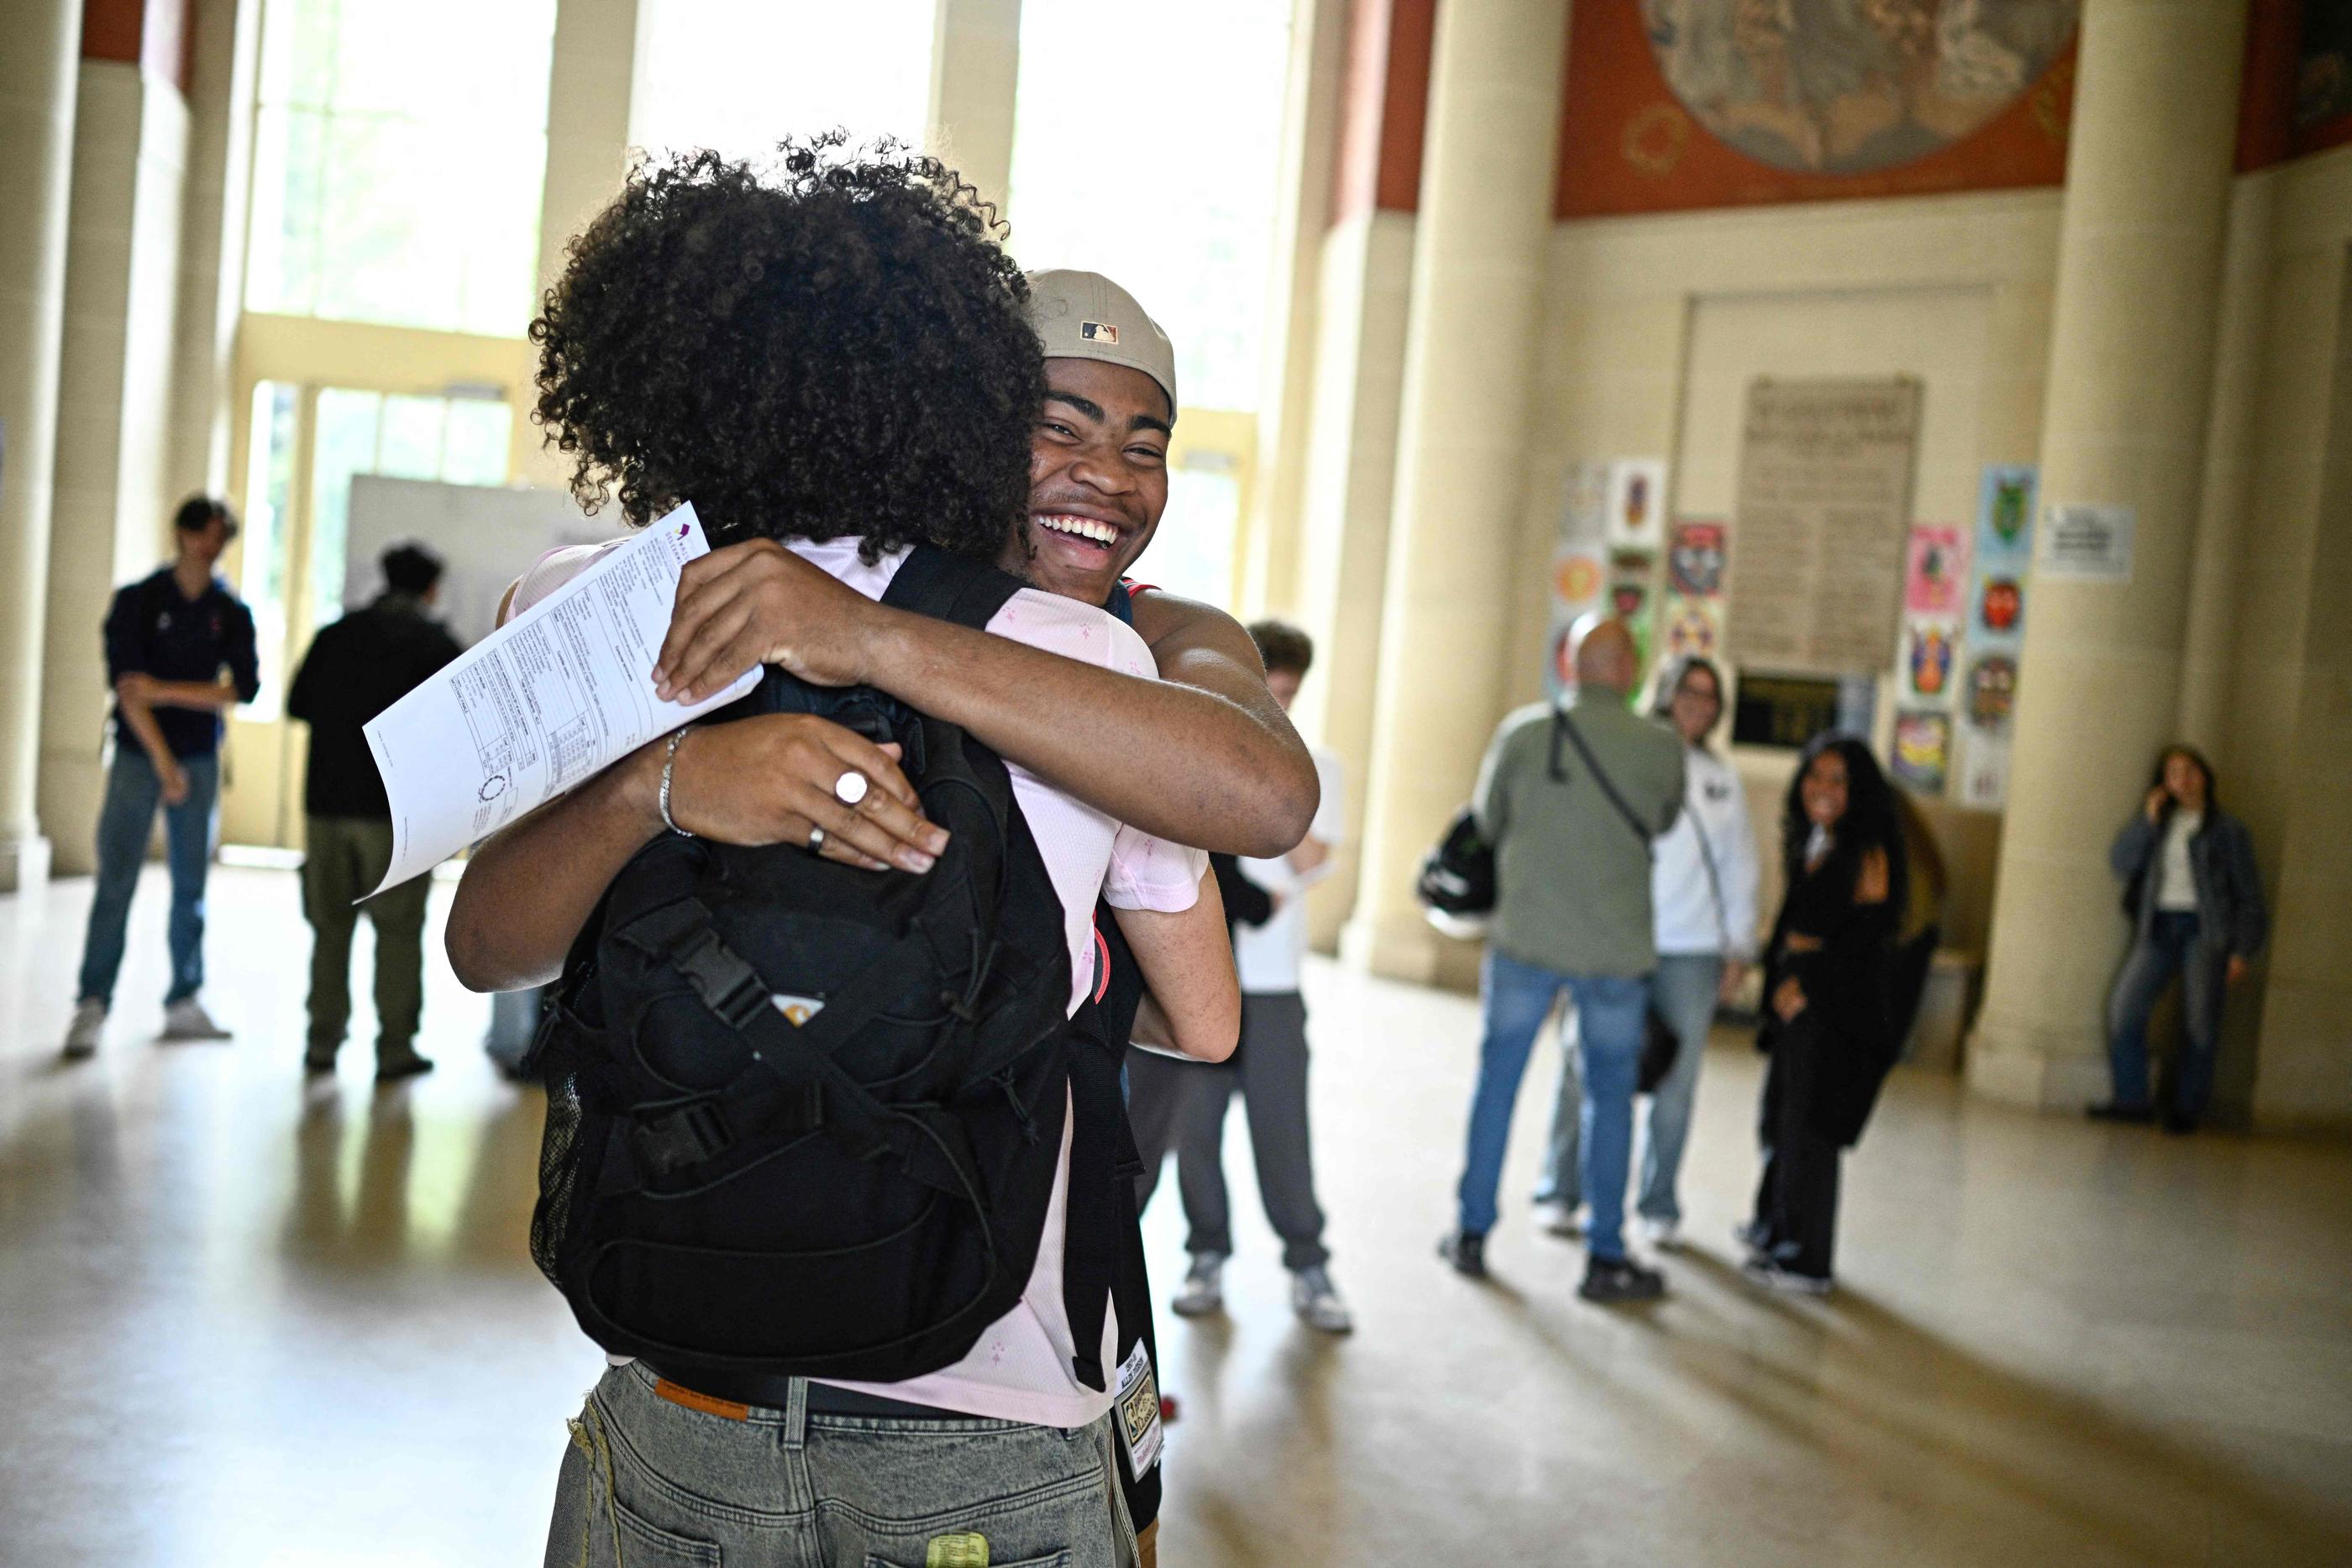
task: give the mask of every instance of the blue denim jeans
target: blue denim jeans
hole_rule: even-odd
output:
[[[1648,977],[1563,975],[1520,963],[1490,947],[1484,972],[1484,1026],[1478,1078],[1471,1110],[1465,1167],[1458,1190],[1458,1225],[1466,1232],[1484,1234],[1494,1227],[1497,1211],[1497,1193],[1514,1102],[1534,1040],[1563,989],[1576,1007],[1586,1068],[1582,1103],[1583,1189],[1591,1196],[1592,1218],[1587,1241],[1593,1258],[1623,1259],[1622,1218],[1632,1142],[1632,1112],[1649,988]]]
[[[1636,1211],[1651,1221],[1676,1225],[1681,1219],[1677,1184],[1695,1103],[1696,1089],[1724,968],[1719,954],[1663,955],[1652,982],[1652,1005],[1680,1042],[1673,1068],[1649,1098]],[[1573,1209],[1581,1202],[1582,1189],[1579,1167],[1582,1115],[1582,1075],[1579,1063],[1580,1047],[1563,1040],[1562,1066],[1546,1161],[1535,1200]]]
[[[2185,1040],[2171,1097],[2175,1109],[2188,1117],[2202,1116],[2210,1095],[2225,990],[2227,955],[2200,945],[2200,919],[2194,912],[2157,912],[2146,936],[2136,943],[2116,979],[2108,1008],[2109,1047],[2116,1104],[2138,1110],[2151,1106],[2147,1035],[2154,1006],[2177,974],[2182,982],[2181,1014]]]
[[[657,1392],[655,1373],[639,1362],[607,1371],[583,1406],[561,1469],[545,1563],[598,1568],[656,1568],[724,1563],[726,1568],[924,1568],[934,1538],[981,1534],[995,1568],[1119,1568],[1135,1561],[1135,1545],[1117,1478],[1110,1416],[1072,1430],[978,1418],[942,1420],[814,1414],[804,1407],[806,1384],[794,1383],[790,1409],[681,1405]]]
[[[148,755],[134,745],[119,746],[110,767],[96,833],[96,889],[89,922],[77,998],[110,1003],[124,951],[127,920],[158,806],[163,805],[162,780]],[[218,759],[214,754],[178,759],[189,786],[186,798],[177,805],[163,806],[172,898],[168,931],[173,976],[165,1004],[194,995],[202,987],[205,885],[217,821]]]

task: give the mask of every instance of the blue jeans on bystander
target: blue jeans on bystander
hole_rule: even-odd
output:
[[[1721,982],[1724,959],[1717,954],[1664,954],[1652,981],[1652,1006],[1679,1041],[1674,1065],[1650,1096],[1641,1162],[1637,1212],[1648,1220],[1666,1225],[1680,1224],[1678,1178],[1695,1105],[1696,1088]],[[1583,1094],[1578,1047],[1563,1043],[1561,1074],[1546,1159],[1535,1200],[1574,1209],[1582,1199],[1580,1163]]]
[[[1562,990],[1575,1004],[1585,1063],[1584,1093],[1581,1104],[1582,1186],[1592,1207],[1588,1250],[1596,1259],[1620,1260],[1627,1256],[1622,1230],[1632,1143],[1632,1113],[1650,983],[1646,977],[1568,976],[1519,962],[1489,947],[1484,971],[1484,1030],[1458,1199],[1458,1222],[1463,1231],[1481,1235],[1492,1229],[1497,1215],[1497,1195],[1514,1102],[1535,1039]]]
[[[2171,1100],[2178,1113],[2196,1119],[2206,1110],[2214,1071],[2228,956],[2200,943],[2200,917],[2193,912],[2158,912],[2153,915],[2147,936],[2134,945],[2115,984],[2108,1008],[2109,1045],[2116,1105],[2137,1111],[2152,1106],[2147,1036],[2154,1006],[2177,974],[2183,984],[2180,1012],[2185,1038],[2179,1070],[2173,1074]]]
[[[163,805],[163,780],[145,751],[127,744],[118,747],[110,767],[96,833],[96,890],[88,926],[77,998],[110,1003],[124,951],[129,912],[158,806],[164,810],[171,899],[168,935],[173,973],[165,1005],[194,995],[202,988],[205,885],[216,828],[219,777],[217,756],[206,755],[178,758],[188,783],[187,797],[177,805]]]

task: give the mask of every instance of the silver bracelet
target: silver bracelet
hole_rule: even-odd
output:
[[[672,833],[688,838],[696,837],[693,833],[678,826],[672,816],[671,804],[674,766],[678,748],[692,727],[687,727],[673,732],[668,740],[658,791],[658,811],[663,823]]]

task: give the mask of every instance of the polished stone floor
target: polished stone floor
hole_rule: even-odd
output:
[[[2352,1148],[2105,1129],[1964,1101],[1948,1081],[1902,1074],[1848,1171],[1840,1295],[1820,1303],[1759,1297],[1731,1270],[1725,1237],[1752,1179],[1753,1059],[1727,1034],[1708,1060],[1685,1189],[1696,1248],[1666,1261],[1675,1296],[1654,1311],[1600,1311],[1573,1298],[1581,1254],[1507,1210],[1484,1288],[1454,1278],[1430,1254],[1446,1215],[1475,1036],[1467,1001],[1315,969],[1318,1143],[1339,1278],[1360,1312],[1359,1333],[1333,1341],[1294,1324],[1235,1128],[1230,1162],[1243,1220],[1228,1321],[1161,1323],[1168,1380],[1178,1397],[1162,1561],[1174,1568],[1354,1564],[2352,1563]],[[159,1046],[163,885],[143,887],[113,1033],[94,1063],[58,1063],[89,884],[0,900],[0,1557],[7,1568],[536,1563],[564,1427],[599,1361],[524,1253],[539,1106],[494,1078],[478,1048],[488,1010],[441,972],[428,985],[429,1080],[376,1092],[357,1051],[335,1082],[306,1086],[297,1069],[308,940],[287,873],[225,868],[215,885],[210,998],[239,1034],[230,1045]],[[1507,1190],[1525,1193],[1554,1069],[1542,1056],[1523,1098]],[[1147,1221],[1164,1291],[1182,1266],[1171,1185]]]

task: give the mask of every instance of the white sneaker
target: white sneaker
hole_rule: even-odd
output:
[[[1295,1313],[1309,1326],[1324,1333],[1340,1334],[1353,1332],[1352,1315],[1334,1286],[1326,1267],[1315,1266],[1293,1272],[1292,1298]]]
[[[1660,1251],[1677,1251],[1683,1247],[1679,1220],[1660,1220],[1644,1217],[1639,1222],[1639,1232],[1651,1247]]]
[[[1580,1207],[1573,1207],[1558,1204],[1544,1205],[1543,1228],[1553,1236],[1570,1239],[1581,1239],[1586,1233],[1589,1222],[1586,1211]]]
[[[196,998],[192,996],[166,1005],[163,1038],[173,1040],[218,1040],[231,1038],[231,1031],[214,1020]]]
[[[1194,1255],[1182,1291],[1171,1301],[1171,1310],[1180,1315],[1189,1317],[1212,1315],[1223,1311],[1223,1301],[1220,1276],[1226,1256],[1217,1251]]]
[[[95,1054],[100,1042],[104,1022],[108,1013],[108,1003],[93,998],[78,1001],[63,1046],[63,1057],[71,1060],[86,1059]]]

